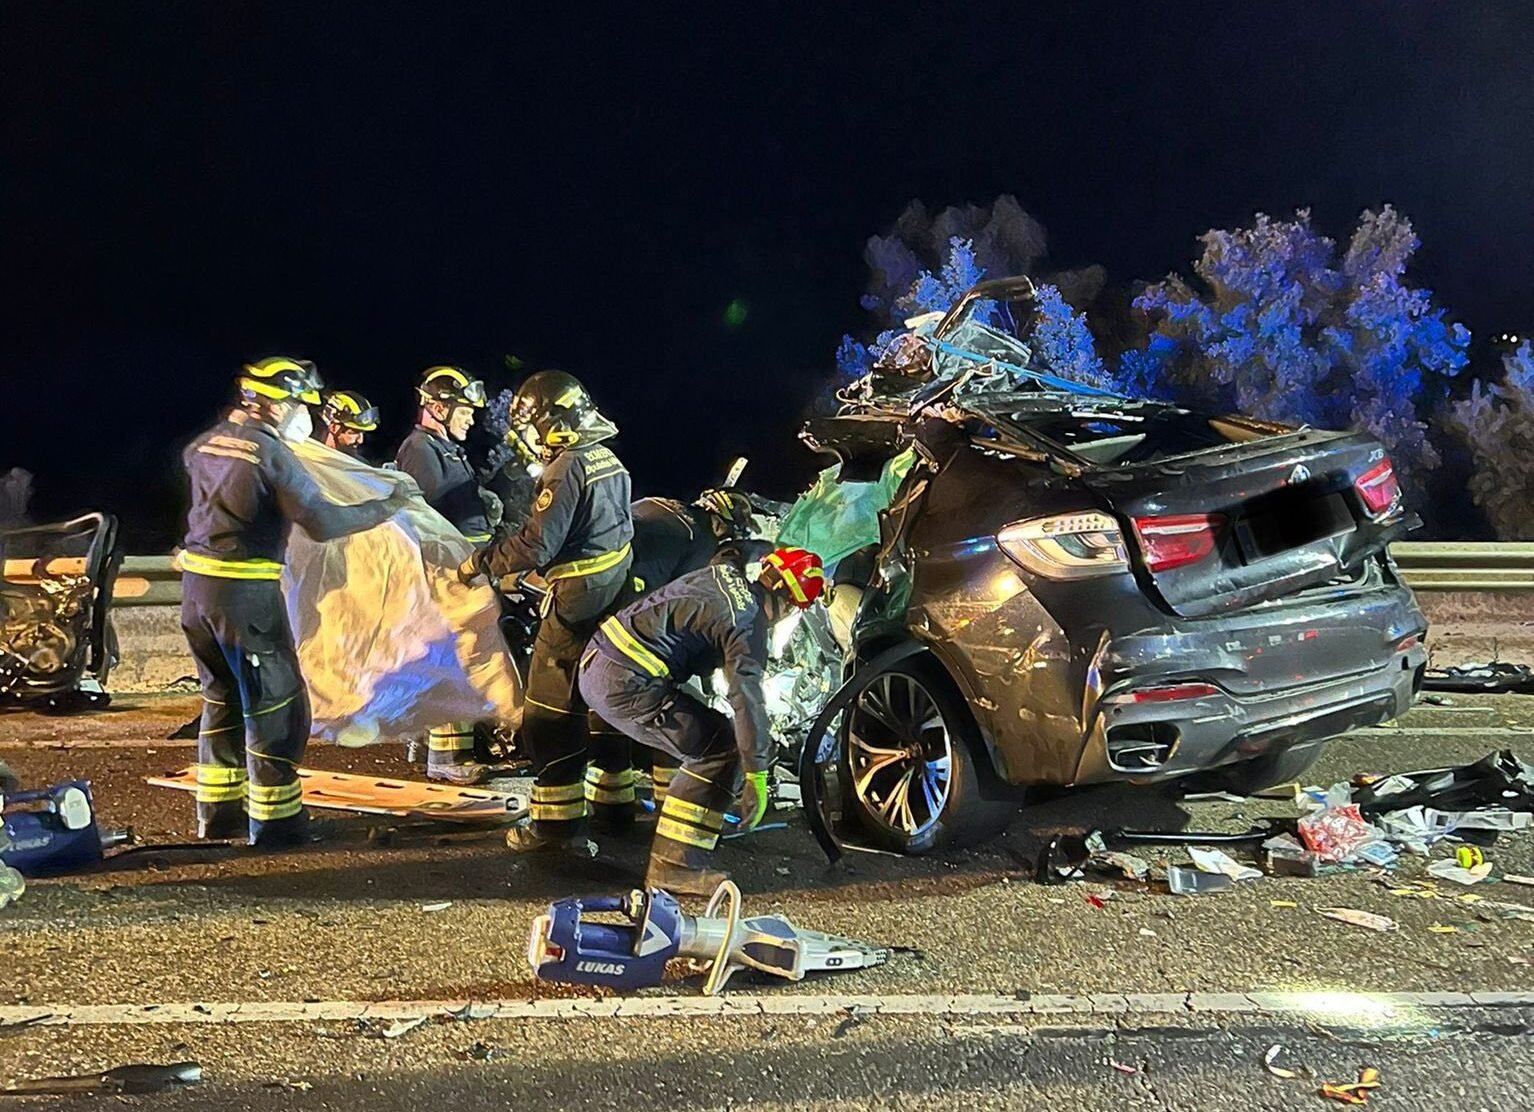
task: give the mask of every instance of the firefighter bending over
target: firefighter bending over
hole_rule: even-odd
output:
[[[396,488],[385,498],[347,507],[328,501],[287,445],[310,437],[312,420],[306,404],[318,404],[321,385],[312,362],[276,356],[243,367],[240,406],[190,444],[183,455],[193,498],[180,565],[183,575],[182,626],[198,668],[204,700],[195,773],[199,838],[229,838],[243,834],[255,845],[287,845],[316,840],[324,832],[302,807],[298,772],[310,731],[309,703],[279,584],[290,522],[322,542],[377,526],[408,503],[409,496]]]
[[[621,603],[629,583],[632,533],[630,475],[605,442],[618,433],[574,376],[553,370],[533,374],[521,385],[511,404],[511,425],[535,445],[544,463],[530,519],[520,530],[477,552],[459,571],[466,578],[483,572],[498,580],[538,571],[549,586],[529,665],[522,731],[535,773],[529,824],[509,830],[506,844],[515,851],[548,849],[584,851],[586,843],[585,783],[589,740],[585,709],[576,686],[576,666],[592,630]],[[600,787],[613,798],[634,796],[631,770]]]
[[[758,825],[767,807],[767,774],[772,747],[761,687],[767,657],[769,628],[796,608],[806,609],[822,594],[825,582],[820,558],[804,549],[785,548],[769,553],[757,580],[751,583],[734,565],[718,563],[686,575],[635,602],[602,623],[581,663],[580,689],[590,708],[629,738],[665,753],[681,764],[660,809],[645,884],[681,894],[706,895],[727,877],[708,868],[732,799],[737,801],[742,829]],[[691,677],[708,675],[723,666],[735,723],[681,688]]]

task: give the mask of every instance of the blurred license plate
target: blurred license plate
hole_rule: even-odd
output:
[[[1327,495],[1292,501],[1282,508],[1242,518],[1237,527],[1237,535],[1243,554],[1249,561],[1298,547],[1351,530],[1355,522],[1345,497],[1340,492]]]

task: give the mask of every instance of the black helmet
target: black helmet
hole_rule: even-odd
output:
[[[751,528],[752,505],[746,495],[738,491],[717,488],[705,490],[695,502],[695,506],[704,510],[721,522],[722,526],[714,531],[722,538],[739,539],[748,536]]]
[[[483,382],[470,376],[459,367],[440,365],[427,368],[422,374],[421,381],[417,389],[421,402],[440,401],[452,406],[469,406],[482,409],[488,401]]]
[[[242,373],[237,380],[243,398],[248,401],[284,401],[295,400],[317,405],[321,402],[319,391],[324,388],[314,363],[308,360],[284,356],[271,356],[243,366]]]
[[[320,419],[327,424],[336,424],[358,432],[373,432],[378,426],[379,410],[359,393],[351,391],[336,391],[325,395]]]
[[[535,446],[546,459],[580,443],[595,443],[616,435],[617,428],[598,411],[588,392],[574,376],[562,371],[548,370],[535,373],[522,383],[512,400],[508,417],[511,428],[520,434],[532,433]]]

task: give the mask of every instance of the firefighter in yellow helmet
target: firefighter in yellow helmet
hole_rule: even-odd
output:
[[[178,560],[182,573],[182,625],[202,683],[204,706],[199,732],[196,792],[199,837],[226,838],[243,834],[256,845],[286,845],[315,840],[322,832],[302,807],[298,774],[310,731],[309,703],[279,584],[290,523],[296,523],[317,540],[329,540],[379,525],[409,501],[398,489],[385,498],[345,507],[328,501],[288,445],[308,439],[313,428],[308,406],[319,404],[320,381],[312,362],[273,356],[245,366],[238,380],[241,404],[189,445],[183,456],[191,487],[191,505],[183,550]]]
[[[576,684],[576,666],[594,628],[620,604],[628,588],[633,533],[630,474],[605,442],[618,433],[576,378],[560,371],[541,371],[524,381],[511,403],[510,424],[545,461],[529,521],[519,530],[482,549],[459,570],[465,579],[484,572],[498,579],[537,570],[550,586],[529,664],[522,731],[535,771],[529,825],[511,829],[506,842],[513,851],[585,849],[588,723]],[[617,804],[633,800],[633,770],[627,769],[593,785],[601,800]]]
[[[484,384],[457,367],[441,365],[426,368],[416,389],[420,408],[415,428],[400,446],[395,465],[414,479],[429,504],[473,544],[480,547],[490,541],[492,533],[487,494],[480,486],[463,444],[479,410],[487,404]],[[498,770],[475,759],[473,722],[456,722],[431,728],[427,738],[427,777],[464,786],[483,782]]]
[[[326,446],[355,458],[359,458],[366,435],[377,430],[380,411],[362,395],[353,391],[333,391],[325,395],[320,413],[323,426],[323,442]]]

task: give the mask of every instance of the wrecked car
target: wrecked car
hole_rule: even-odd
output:
[[[116,657],[113,634],[108,619],[113,587],[122,560],[115,517],[94,512],[65,522],[0,530],[0,705],[20,704],[62,714],[104,707],[110,701],[104,687]]]
[[[1168,781],[1198,774],[1214,787],[1245,793],[1294,779],[1315,762],[1327,740],[1406,711],[1424,678],[1426,621],[1389,559],[1387,545],[1419,523],[1403,503],[1389,457],[1369,434],[1289,427],[1238,416],[1209,416],[1160,402],[1127,399],[1062,379],[1041,364],[1028,340],[1033,288],[1025,278],[980,283],[938,321],[923,321],[902,354],[841,395],[841,412],[808,423],[801,439],[836,459],[845,482],[877,482],[903,452],[913,457],[878,516],[877,543],[832,570],[837,585],[858,595],[845,645],[833,646],[826,630],[796,632],[795,691],[824,693],[803,712],[825,708],[807,735],[801,767],[807,802],[819,801],[829,822],[885,849],[912,854],[985,840],[1008,824],[1024,786]],[[835,670],[810,681],[817,659]]]

